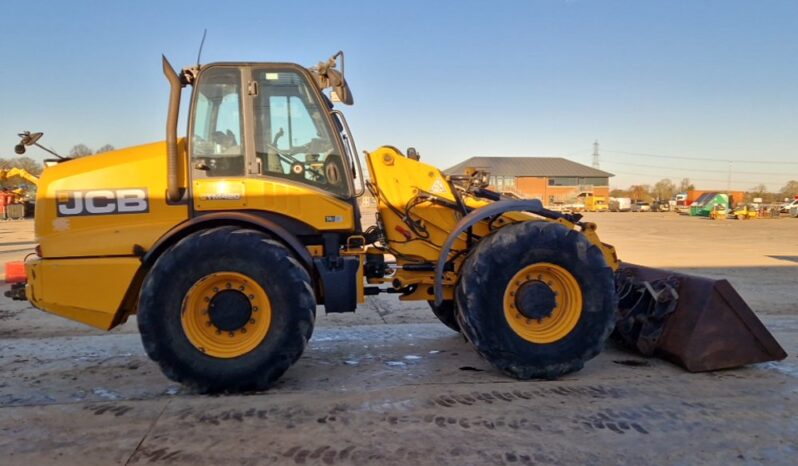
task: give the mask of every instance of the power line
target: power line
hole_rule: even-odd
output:
[[[656,177],[657,175],[637,173],[627,172],[620,172],[616,171],[615,174],[631,176],[652,177]],[[726,183],[728,179],[712,179],[694,178],[690,177],[690,181],[718,182]]]
[[[715,170],[687,168],[658,166],[623,162],[610,161],[610,165],[618,164],[626,166],[631,166],[643,168],[648,168],[666,170],[685,172],[685,171],[696,172],[719,173],[727,174],[728,170]],[[792,175],[776,172],[752,172],[735,170],[734,175],[754,175],[777,176],[789,178]]]
[[[694,178],[690,178],[690,182],[698,181],[696,182],[715,183],[722,184],[726,186],[723,188],[715,188],[718,189],[724,189],[728,191],[736,190],[739,191],[750,191],[752,187],[742,187],[740,182],[736,182],[733,186],[729,184],[729,180],[725,179],[712,179]],[[615,172],[615,174],[623,175],[627,176],[646,177],[657,176],[655,175],[627,172]]]
[[[616,150],[604,149],[606,152],[638,156],[670,159],[704,161],[720,163],[729,163],[756,164],[766,164],[783,165],[787,164],[794,165],[798,165],[798,161],[783,161],[761,160],[744,160],[720,158],[712,158],[688,156],[678,156],[661,154],[657,154],[634,152]]]
[[[566,153],[559,155],[562,157],[571,157],[577,155],[581,155],[590,152],[590,149],[580,149],[582,150],[577,150],[572,152]]]

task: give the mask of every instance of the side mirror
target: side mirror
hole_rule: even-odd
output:
[[[352,93],[342,73],[341,74],[338,70],[330,69],[327,72],[332,90],[334,100],[337,100],[347,105],[351,105],[354,103]]]
[[[310,68],[320,89],[325,89],[330,88],[332,93],[331,97],[335,101],[339,101],[347,105],[353,105],[353,96],[344,76],[344,59],[343,52],[339,51],[325,62],[320,62],[316,67]],[[336,68],[340,56],[340,71]]]
[[[43,133],[41,132],[29,133],[31,132],[24,132],[22,136],[21,143],[28,146],[36,144],[43,135]]]
[[[15,147],[15,153],[22,156],[26,151],[26,146],[36,146],[45,151],[55,156],[60,160],[67,160],[68,158],[63,157],[47,147],[37,144],[43,135],[43,132],[35,132],[26,131],[17,134],[21,141]]]

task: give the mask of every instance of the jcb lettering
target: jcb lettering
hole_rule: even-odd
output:
[[[123,213],[133,213],[148,212],[148,202],[146,190],[140,189],[124,189],[116,191],[118,212]]]
[[[114,192],[109,190],[100,190],[96,191],[90,191],[85,194],[85,201],[86,211],[91,214],[108,214],[113,212],[116,208],[114,196]]]
[[[56,192],[56,200],[58,216],[83,216],[144,213],[149,212],[149,204],[148,193],[145,188],[112,189],[101,190],[71,191]]]

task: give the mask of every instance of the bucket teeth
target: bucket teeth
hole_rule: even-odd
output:
[[[622,264],[616,275],[616,284],[619,300],[619,308],[614,336],[626,345],[646,356],[657,356],[679,365],[691,372],[698,372],[732,368],[750,364],[784,359],[787,355],[779,344],[727,280],[719,280],[629,264]]]

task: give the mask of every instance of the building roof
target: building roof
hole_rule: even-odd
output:
[[[499,176],[576,177],[612,177],[614,174],[600,170],[559,157],[472,157],[443,171],[448,175],[464,174],[466,168],[471,167],[487,171],[491,175]]]

